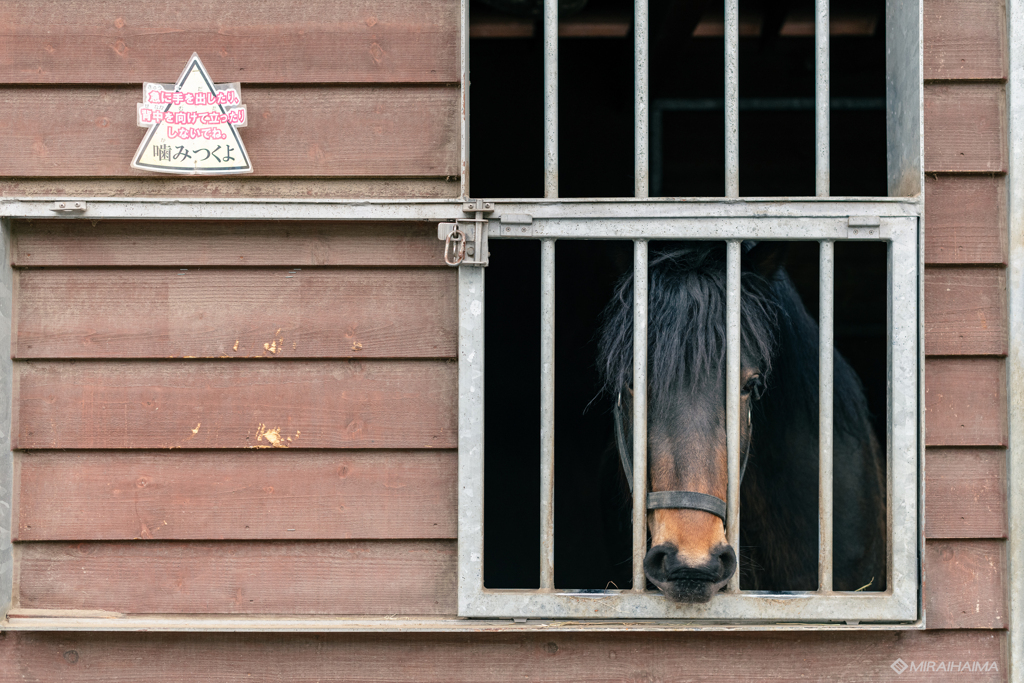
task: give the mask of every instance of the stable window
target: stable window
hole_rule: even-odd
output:
[[[543,68],[543,155],[519,155],[543,163],[543,170],[502,154],[500,163],[543,180],[543,199],[503,199],[490,165],[478,172],[486,193],[464,185],[466,195],[487,197],[463,204],[464,218],[439,227],[451,263],[460,263],[459,318],[459,615],[470,617],[649,619],[791,622],[906,623],[919,618],[918,471],[922,366],[920,334],[922,200],[920,34],[919,4],[889,1],[885,17],[885,97],[830,98],[829,5],[819,0],[807,18],[812,28],[814,97],[740,97],[740,38],[748,20],[735,0],[726,1],[722,23],[725,89],[723,98],[650,97],[648,67],[659,36],[650,36],[650,14],[666,8],[637,1],[626,29],[633,36],[632,154],[623,154],[608,135],[608,156],[636,162],[619,175],[632,178],[633,196],[627,199],[613,176],[587,199],[560,199],[558,187],[573,183],[560,173],[559,134],[570,137],[589,123],[578,118],[566,126],[564,112],[575,105],[561,100],[558,5],[547,0],[542,21],[523,20],[516,30],[543,31],[542,57],[516,59]],[[744,550],[724,589],[703,603],[674,602],[648,584],[643,561],[649,550],[648,508],[702,509],[723,518],[728,546],[742,550],[740,492],[750,418],[743,370],[742,262],[755,243],[792,242],[817,271],[816,294],[807,307],[817,309],[817,506],[811,525],[816,528],[817,568],[815,585],[785,592],[743,589]],[[629,586],[566,585],[556,579],[555,546],[561,527],[555,494],[556,444],[556,331],[574,311],[556,310],[556,252],[598,271],[609,259],[627,263],[625,292],[631,298],[631,381],[615,400],[619,424],[617,449],[631,478],[632,503]],[[660,378],[649,376],[648,341],[652,258],[677,241],[696,242],[722,253],[724,305],[726,494],[720,502],[700,491],[648,491],[648,387]],[[837,257],[863,246],[884,263],[881,287],[884,382],[877,411],[884,460],[884,576],[860,589],[834,585],[834,423]],[[801,113],[813,134],[813,195],[740,198],[743,111]],[[844,145],[843,132],[830,128],[830,111],[885,111],[886,197],[871,184],[842,183],[855,196],[831,197],[830,140]],[[516,515],[497,526],[485,513],[485,491],[500,489],[507,498],[539,499],[538,514],[521,517],[539,521],[537,579],[513,586],[484,570]],[[670,118],[679,111],[719,118],[724,144],[721,196],[654,197],[701,185],[699,163],[683,164],[671,157],[670,137],[681,134]],[[486,383],[489,369],[516,361],[486,333],[485,322],[495,316],[516,321],[503,327],[534,331],[518,299],[539,293],[539,335],[521,333],[512,342],[539,367],[539,410],[533,415],[516,407],[517,388],[537,386],[522,378],[495,389]],[[498,411],[529,440],[539,431],[539,494],[521,489],[489,460],[484,438]],[[515,285],[505,285],[499,308],[486,305],[485,278],[504,248]],[[490,86],[474,72],[473,109],[496,108],[480,95]],[[474,159],[495,153],[495,145],[475,136]],[[530,101],[522,86],[502,106]],[[508,25],[481,11],[489,19],[488,30]],[[609,77],[607,98],[623,88]],[[771,123],[751,125],[763,139]],[[558,287],[587,287],[563,277]],[[517,114],[524,128],[540,125]],[[579,168],[580,161],[566,158],[566,167]],[[603,245],[587,251],[586,240]],[[470,57],[465,32],[464,62]]]

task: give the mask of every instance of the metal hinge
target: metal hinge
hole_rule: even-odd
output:
[[[80,200],[65,200],[63,201],[55,201],[51,207],[51,211],[58,212],[84,212],[87,208],[87,202]]]
[[[447,264],[452,266],[469,265],[484,267],[488,265],[489,257],[487,238],[488,220],[483,216],[494,212],[494,203],[478,200],[471,200],[463,203],[463,212],[475,216],[471,218],[458,219],[454,222],[446,222],[438,224],[438,238],[446,243],[444,255]]]
[[[848,216],[848,222],[847,239],[878,239],[881,235],[881,221],[879,216]]]

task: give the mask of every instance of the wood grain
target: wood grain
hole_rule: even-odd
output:
[[[457,453],[449,451],[320,452],[319,451],[268,451],[80,452],[20,452],[16,540],[239,539],[415,539],[456,538]]]
[[[909,681],[916,683],[952,679],[989,682],[1006,681],[1008,634],[996,631],[912,631],[700,633],[523,633],[462,635],[428,634],[307,634],[105,633],[85,632],[7,633],[0,641],[0,657],[11,665],[0,668],[2,683],[70,680],[101,683],[185,681],[230,681],[316,683],[348,681],[414,681],[422,683],[545,681],[554,683],[672,681]],[[908,670],[897,677],[890,665],[898,658],[908,662],[996,662],[994,669],[958,675]]]
[[[456,608],[456,543],[447,541],[189,542],[162,541],[158,542],[20,543],[20,605],[25,608],[98,609],[127,613],[332,614],[452,614]]]
[[[318,448],[455,448],[456,444],[457,365],[447,361],[351,361],[226,360],[220,361],[16,361],[12,448],[20,449],[260,448],[277,447]]]
[[[925,362],[926,446],[1005,446],[1007,441],[1006,410],[1005,361],[1001,358],[929,358]]]
[[[960,449],[928,448],[926,457],[925,478],[926,501],[925,534],[927,538],[1003,538],[1007,537],[1006,470],[1005,451],[1001,449]]]
[[[1006,78],[1006,48],[1005,3],[1001,0],[925,0],[924,5],[923,47],[924,79],[966,80],[977,79],[1000,80]]]
[[[331,86],[250,86],[242,89],[242,102],[248,106],[249,125],[240,132],[257,176],[454,176],[459,174],[459,89],[451,86],[349,87]],[[64,87],[20,87],[8,89],[0,100],[0,134],[5,142],[5,153],[0,156],[0,176],[143,176],[151,174],[129,167],[146,130],[136,125],[136,103],[142,100],[139,87]]]
[[[253,3],[231,0],[216,3],[154,4],[138,0],[12,0],[0,6],[0,73],[4,83],[139,83],[143,81],[174,82],[194,50],[217,82],[280,83],[327,82],[458,82],[459,4],[456,0],[351,0],[341,3],[324,0]]]
[[[1005,90],[1003,84],[985,83],[981,84],[927,84],[924,90],[924,155],[926,172],[1005,172],[1007,168],[1006,159],[1007,152]]]
[[[925,285],[925,353],[931,355],[1006,355],[1008,350],[1006,311],[1006,277],[1004,267],[927,267],[924,274]]]
[[[1000,540],[928,540],[925,545],[925,578],[926,625],[930,629],[959,629],[974,628],[997,629],[1006,628],[1008,623],[1004,579],[1006,571],[1005,542]]]
[[[997,175],[927,175],[925,181],[925,262],[931,264],[1006,264],[1008,255],[1006,220],[1006,177]]]
[[[317,358],[455,357],[457,346],[457,271],[444,266],[434,269],[241,268],[183,269],[34,269],[18,271],[17,328],[13,351],[18,358],[304,357]]]
[[[277,221],[169,221],[105,220],[93,221],[58,220],[18,221],[13,224],[14,243],[11,262],[17,267],[44,266],[158,266],[162,267],[223,266],[438,266],[444,263],[443,242],[437,239],[436,226],[431,223],[364,223]]]
[[[459,178],[346,178],[340,177],[262,178],[245,175],[225,177],[184,177],[153,174],[149,176],[112,179],[43,177],[39,178],[0,178],[0,197],[44,197],[177,198],[181,197],[202,198],[346,199],[433,198],[453,198],[461,196]]]

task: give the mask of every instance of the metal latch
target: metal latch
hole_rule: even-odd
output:
[[[474,214],[473,218],[458,219],[454,222],[446,222],[438,224],[438,238],[445,242],[444,258],[446,263],[451,266],[468,265],[487,266],[489,261],[487,238],[488,221],[483,215],[494,212],[494,203],[472,200],[463,203],[463,213]]]
[[[876,239],[880,237],[881,231],[881,221],[879,216],[848,216],[848,222],[847,239]]]
[[[51,208],[51,211],[58,212],[84,212],[87,208],[87,202],[80,200],[55,201]]]

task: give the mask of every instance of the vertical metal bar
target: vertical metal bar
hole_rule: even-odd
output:
[[[828,197],[830,193],[830,157],[829,96],[829,0],[815,0],[815,39],[816,55],[815,78],[816,110],[815,120],[816,160],[816,197]]]
[[[541,497],[540,504],[541,530],[540,589],[554,589],[554,444],[555,408],[555,239],[543,239],[541,243]]]
[[[738,25],[738,0],[725,0],[725,26],[724,35],[725,57],[725,175],[726,197],[739,197],[739,133],[738,129],[739,117]]]
[[[544,0],[544,121],[545,143],[544,198],[558,198],[558,0]]]
[[[1008,125],[1009,131],[1009,177],[1007,183],[1009,198],[1009,259],[1008,282],[1009,352],[1007,376],[1008,394],[1009,446],[1007,457],[1009,492],[1009,622],[1010,634],[1009,655],[1010,681],[1024,680],[1024,183],[1024,69],[1024,0],[1009,0],[1007,4],[1009,33]]]
[[[635,101],[635,198],[645,198],[649,197],[649,150],[648,121],[649,117],[648,68],[648,0],[634,0]]]
[[[819,592],[827,593],[832,591],[833,548],[833,399],[833,317],[834,242],[825,239],[819,246],[819,465]]]
[[[469,10],[470,0],[460,0],[460,84],[461,104],[460,137],[460,185],[461,197],[465,199],[469,198],[469,36]]]
[[[643,592],[646,588],[646,578],[643,563],[647,550],[647,518],[646,501],[648,485],[647,472],[647,334],[648,312],[648,240],[638,239],[634,241],[634,289],[633,348],[633,505],[633,572],[632,591]]]
[[[740,409],[741,298],[741,240],[729,240],[727,244],[727,288],[726,311],[727,320],[726,387],[726,423],[728,476],[727,497],[727,515],[726,534],[728,542],[740,558]],[[738,566],[726,587],[729,592],[740,591],[739,572]]]

